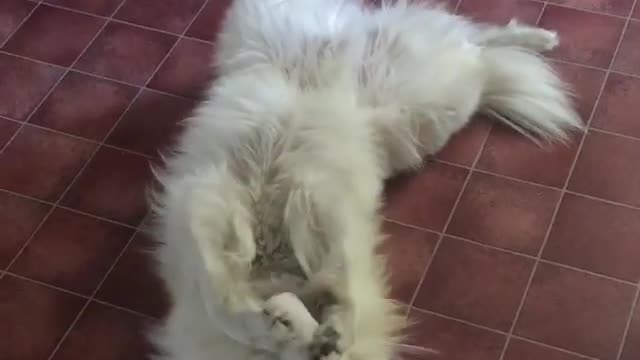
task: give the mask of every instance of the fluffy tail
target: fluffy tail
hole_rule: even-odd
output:
[[[525,49],[512,47],[488,47],[483,49],[483,55],[489,74],[488,82],[481,99],[481,111],[503,122],[537,142],[566,141],[569,130],[582,129],[583,123],[574,108],[569,88],[556,74],[552,68],[537,54]]]

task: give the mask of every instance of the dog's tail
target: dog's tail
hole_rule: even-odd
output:
[[[503,122],[537,142],[541,140],[545,142],[556,141],[566,141],[570,130],[582,128],[582,121],[574,109],[571,94],[568,87],[557,75],[551,67],[537,54],[522,48],[508,47],[488,47],[483,49],[483,59],[486,64],[489,74],[487,85],[481,98],[481,111]]]

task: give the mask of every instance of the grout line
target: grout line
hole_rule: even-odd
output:
[[[87,72],[77,69],[71,69],[71,72],[75,72],[84,75],[99,79],[110,81],[118,84],[133,87],[140,88],[144,90],[155,92],[173,97],[187,100],[195,102],[199,100],[196,99],[177,94],[172,93],[148,87],[148,83],[153,79],[154,74],[146,84],[142,86],[131,83],[121,80]],[[171,47],[171,51],[175,50]],[[175,43],[179,42],[180,38]]]
[[[149,91],[156,92],[161,94],[194,102],[197,102],[199,99],[184,96],[153,88],[148,87],[147,84],[143,85],[131,83],[126,81],[101,75],[95,74],[81,70],[69,67],[69,68],[22,55],[11,53],[4,50],[0,50],[0,54],[6,55],[33,62],[43,65],[57,68],[61,70],[84,75],[94,78],[109,81],[115,83]],[[24,121],[12,119],[19,122],[27,122],[27,120]],[[177,37],[178,41],[181,39]]]
[[[142,221],[138,225],[137,230],[133,232],[127,243],[113,262],[97,286],[84,306],[79,312],[64,334],[60,339],[48,358],[50,360],[54,358],[57,352],[64,342],[89,305],[94,299],[96,295],[112,271],[118,263],[120,259],[131,245],[136,235],[138,234],[150,215],[149,211]],[[184,35],[206,6],[210,0],[206,0],[187,25],[182,33],[167,52],[162,60],[157,66],[154,72],[150,75],[145,84],[146,87],[163,65]],[[103,139],[102,145],[110,135],[122,120],[122,119],[142,92],[141,87],[138,92],[121,116],[113,125]],[[69,190],[73,184],[80,176],[98,151],[100,147],[98,147],[91,157],[80,171],[74,180],[70,184],[58,201],[60,201]],[[114,14],[125,4],[124,0],[113,13]],[[108,20],[105,25],[109,23]]]
[[[44,0],[41,4],[54,8],[88,16],[104,19],[116,23],[127,25],[141,29],[165,34],[201,42],[209,44],[214,44],[214,42],[185,35],[195,20],[195,18],[189,23],[182,33],[176,33],[165,30],[159,29],[144,25],[116,18],[113,18],[117,13],[119,9],[126,1],[126,0],[116,8],[111,16],[106,16],[88,12],[81,10],[72,8],[62,5],[56,4],[52,4]],[[202,8],[195,14],[199,15],[203,8]],[[203,3],[208,3],[208,0],[207,0]]]
[[[522,179],[507,175],[492,172],[487,170],[476,168],[471,168],[471,167],[439,159],[435,159],[434,161],[440,163],[456,167],[465,169],[476,172],[481,174],[490,175],[504,179],[531,185],[538,187],[557,191],[561,191],[563,189],[549,185],[538,183],[528,180]]]
[[[434,160],[434,161],[448,165],[465,169],[472,170],[477,173],[493,176],[499,178],[533,186],[541,188],[563,193],[560,195],[569,194],[612,205],[623,207],[631,210],[640,211],[640,206],[635,206],[630,204],[622,203],[592,195],[580,193],[569,189],[565,189],[548,185],[539,183],[489,171],[481,169],[472,169],[467,166],[446,161],[438,159]],[[431,231],[431,230],[414,225],[398,222],[399,224],[407,226],[415,226],[421,229]],[[589,129],[589,131],[607,133],[603,131],[594,129]],[[624,137],[640,141],[640,139],[623,136]],[[618,134],[611,133],[609,135],[618,136]],[[393,219],[388,219],[392,221],[397,221]]]
[[[628,334],[630,330],[631,324],[633,320],[634,314],[638,305],[638,302],[640,298],[640,285],[637,284],[636,287],[637,287],[631,308],[629,317],[627,320],[623,334],[621,338],[618,353],[616,357],[617,360],[621,360],[625,347],[626,341],[628,337]]]
[[[120,147],[115,145],[104,143],[98,140],[88,138],[54,129],[46,127],[41,125],[30,123],[24,123],[24,127],[29,127],[34,128],[48,132],[67,137],[73,139],[78,140],[95,145],[102,145],[109,148],[145,158],[149,160],[156,160],[160,157],[155,157],[151,155],[136,151]],[[7,120],[16,123],[22,124],[22,122],[8,118],[4,118]]]
[[[539,250],[536,263],[535,263],[529,278],[509,331],[508,336],[501,354],[499,360],[503,360],[514,332],[530,290],[536,272],[540,262],[547,263],[541,260],[542,255],[548,241],[558,213],[561,205],[567,192],[567,188],[579,158],[588,133],[588,129],[593,119],[605,89],[606,84],[612,67],[620,48],[630,21],[630,13],[626,19],[623,29],[620,35],[613,54],[608,66],[604,79],[588,119],[586,123],[585,130],[582,135],[567,176],[565,180],[560,199],[556,205],[545,235],[543,242]],[[634,0],[634,7],[638,0]],[[545,2],[545,9],[547,4]]]
[[[637,283],[632,281],[614,277],[612,276],[565,264],[551,260],[542,258],[538,259],[537,255],[532,255],[479,242],[472,239],[465,238],[460,236],[437,232],[411,225],[406,224],[393,220],[386,219],[386,221],[405,227],[414,229],[419,231],[428,232],[440,236],[444,236],[476,246],[507,254],[541,262],[550,265],[582,273],[621,284],[635,287]]]
[[[556,3],[552,3],[550,4],[546,1],[545,0],[545,5],[549,4],[548,5],[560,8],[572,10],[577,11],[584,12],[589,14],[598,15],[625,20],[629,18],[629,16],[625,15],[620,15],[608,13],[601,11],[581,8],[575,7],[569,5]]]
[[[628,140],[639,141],[640,141],[640,137],[631,136],[631,135],[622,134],[607,130],[603,129],[596,128],[592,126],[590,126],[589,131],[618,137],[623,138]]]
[[[58,198],[54,204],[36,227],[29,237],[6,267],[5,271],[9,269],[22,253],[33,239],[65,196],[66,195],[88,165],[97,152],[100,146],[96,146],[96,148],[82,167],[76,174],[66,187],[62,194]],[[18,135],[31,118],[38,110],[70,70],[90,47],[99,36],[107,25],[109,21],[105,21],[102,27],[98,30],[94,36],[87,44],[70,66],[64,72],[57,81],[30,114],[6,144],[0,151],[1,155],[9,145]],[[124,3],[124,1],[117,7],[121,7]],[[130,107],[131,103],[127,106]]]
[[[561,64],[571,65],[579,67],[593,70],[597,70],[602,72],[606,72],[608,70],[606,69],[595,66],[577,62],[561,59],[545,56],[543,56],[544,59],[548,61],[555,62]]]
[[[640,281],[636,285],[637,287],[636,292],[628,317],[624,332],[621,339],[618,352],[616,359],[619,360],[621,359],[623,354],[628,336],[629,330],[631,326],[631,322],[633,321],[634,313],[636,310],[640,295]],[[609,72],[605,77],[605,82],[606,82],[617,57],[620,48],[626,34],[626,32],[632,20],[632,16],[635,10],[639,5],[639,0],[634,0],[630,10],[618,44],[616,49],[612,60],[609,67]]]
[[[47,92],[45,95],[38,103],[27,117],[19,128],[7,142],[0,150],[0,155],[4,152],[18,135],[21,131],[25,124],[29,122],[32,116],[36,113],[46,100],[53,92],[58,86],[66,76],[72,67],[74,67],[79,60],[90,47],[103,31],[107,25],[109,21],[105,21],[101,27],[78,55],[74,61],[66,68],[58,66],[59,69],[65,69],[59,78]],[[4,54],[10,54],[3,51]]]
[[[33,8],[25,17],[15,28],[13,31],[8,34],[6,40],[1,43],[0,44],[0,48],[3,48],[11,39],[18,31],[27,21],[32,15],[40,5],[38,2],[35,2]]]
[[[538,262],[545,264],[570,270],[578,272],[589,275],[595,277],[615,282],[624,285],[633,286],[633,287],[637,286],[637,283],[632,281],[618,278],[608,275],[591,271],[585,269],[579,268],[569,265],[546,259],[539,259]]]
[[[8,271],[6,274],[7,276],[12,277],[28,282],[32,283],[54,290],[65,293],[71,295],[79,297],[87,301],[91,300],[94,302],[121,310],[147,318],[152,319],[156,319],[156,318],[147,314],[125,307],[111,303],[110,302],[98,299],[91,299],[89,294],[87,295],[76,292],[45,282],[38,280],[16,273]]]
[[[428,310],[410,306],[410,311],[414,311],[434,316],[470,326],[475,328],[485,330],[497,334],[508,336],[507,332],[495,329],[481,325],[477,324],[471,322],[446,315]]]
[[[541,11],[540,9],[540,13],[537,18],[535,24],[538,26],[542,18],[544,13],[545,13],[548,3],[545,1],[543,1]]]
[[[544,343],[524,337],[515,335],[512,335],[512,338],[522,341],[531,343],[543,347],[549,348],[566,354],[576,356],[581,358],[585,360],[601,360],[596,358],[569,350],[552,345]]]
[[[135,226],[97,215],[93,214],[66,206],[62,205],[56,205],[56,203],[47,201],[30,196],[4,189],[0,189],[0,193],[1,192],[25,199],[43,204],[50,206],[54,206],[58,208],[89,217],[98,220],[106,222],[124,227],[131,229],[137,229],[137,227]]]
[[[459,8],[464,0],[458,0],[458,2],[454,9],[452,11],[453,14],[457,14],[459,9]]]
[[[102,278],[90,296],[85,298],[87,299],[84,305],[80,310],[72,322],[68,327],[63,335],[58,342],[56,346],[48,357],[47,360],[53,359],[59,349],[77,323],[93,300],[104,282],[106,281],[109,275],[115,267],[118,262],[125,252],[129,247],[132,242],[138,231],[134,231],[121,251]]]
[[[474,159],[471,168],[470,168],[462,185],[442,231],[439,236],[430,258],[427,262],[409,303],[409,308],[413,307],[414,303],[426,277],[428,271],[431,266],[444,239],[444,234],[446,234],[447,230],[468,183],[469,183],[471,177],[474,169],[478,163],[494,124],[491,124],[488,129]]]

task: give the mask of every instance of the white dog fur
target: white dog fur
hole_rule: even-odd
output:
[[[376,8],[366,6],[359,0],[236,0],[230,9],[217,46],[217,68],[221,76],[211,85],[208,95],[191,118],[177,148],[167,157],[165,169],[157,172],[162,188],[155,196],[156,221],[155,232],[162,245],[157,252],[161,272],[175,304],[164,324],[151,335],[166,360],[222,360],[281,359],[290,341],[300,341],[286,322],[264,307],[267,299],[276,294],[290,291],[301,298],[321,324],[300,359],[387,360],[397,358],[397,344],[405,322],[401,309],[389,299],[384,257],[376,251],[382,237],[378,213],[384,181],[395,174],[419,167],[426,155],[434,154],[477,112],[486,113],[529,136],[545,141],[566,140],[566,131],[582,127],[563,83],[537,53],[557,46],[556,33],[512,22],[502,27],[476,24],[432,6],[399,0]]]

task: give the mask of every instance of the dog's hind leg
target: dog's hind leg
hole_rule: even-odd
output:
[[[499,27],[491,27],[486,30],[480,32],[477,41],[480,46],[495,47],[518,47],[527,49],[536,52],[542,52],[551,50],[559,44],[559,39],[556,32],[544,29],[521,24],[514,19],[510,21],[508,25]]]

